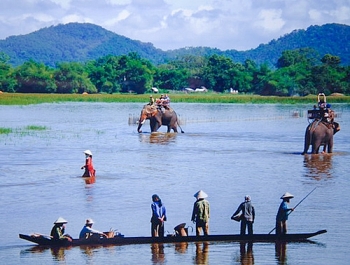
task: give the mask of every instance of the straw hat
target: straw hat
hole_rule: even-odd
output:
[[[92,156],[92,152],[89,150],[85,150],[84,153],[88,155]]]
[[[203,191],[201,190],[199,191],[194,194],[194,198],[195,197],[198,199],[203,199],[208,197],[208,195]]]
[[[60,217],[53,223],[56,224],[66,224],[67,222],[64,218]]]
[[[89,225],[94,223],[94,221],[90,218],[86,220],[86,224]]]
[[[293,198],[294,198],[294,195],[293,195],[288,192],[286,192],[286,193],[282,195],[281,199],[283,199],[290,198],[288,199]]]

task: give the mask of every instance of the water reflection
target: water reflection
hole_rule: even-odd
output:
[[[254,264],[253,247],[253,243],[251,242],[241,242],[240,245],[240,263],[243,265],[250,265]]]
[[[333,166],[332,163],[332,154],[315,154],[311,155],[305,155],[304,158],[304,167],[307,169],[306,176],[309,177],[319,180],[330,178],[332,177],[331,170]]]
[[[85,184],[90,185],[90,184],[94,184],[96,181],[96,180],[95,176],[91,177],[83,177],[83,178],[85,182]]]
[[[73,247],[70,246],[66,247],[49,247],[39,246],[35,246],[31,248],[26,250],[25,252],[34,253],[43,253],[49,250],[50,248],[50,251],[54,259],[54,260],[61,261],[65,261],[66,256],[65,252]]]
[[[194,264],[209,264],[209,244],[208,242],[204,242],[200,243],[201,242],[197,242],[195,243],[196,247],[196,254],[194,262]]]
[[[178,242],[180,243],[175,243],[175,251],[180,254],[185,254],[187,252],[188,246],[188,242]]]
[[[144,133],[139,134],[139,137],[140,141],[145,143],[160,144],[165,145],[175,141],[176,139],[177,133],[171,133],[153,132],[155,133],[147,134],[142,134]]]
[[[151,259],[153,264],[164,264],[165,262],[164,245],[165,244],[159,243],[155,243],[151,245],[152,259]]]
[[[287,264],[287,259],[286,255],[287,243],[285,242],[276,242],[275,245],[275,254],[276,260],[277,260],[279,265]]]

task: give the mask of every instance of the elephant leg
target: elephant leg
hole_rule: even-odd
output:
[[[332,153],[333,151],[333,137],[331,137],[328,143],[328,153]]]
[[[302,155],[306,154],[309,148],[310,144],[310,132],[308,128],[307,129],[305,133],[304,149],[304,152],[303,150]]]
[[[314,141],[313,145],[313,149],[312,153],[314,154],[318,154],[319,153],[319,149],[321,145],[321,141],[318,139]]]
[[[176,123],[174,123],[171,128],[173,129],[174,133],[177,133],[178,132],[177,129]]]

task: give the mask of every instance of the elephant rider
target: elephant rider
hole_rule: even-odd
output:
[[[151,94],[150,97],[148,105],[153,106],[155,101],[154,100],[153,96]]]
[[[164,113],[164,109],[165,109],[169,110],[170,108],[169,103],[170,105],[170,99],[168,95],[161,94],[160,98],[156,100],[156,104],[159,109]]]
[[[321,99],[318,103],[319,108],[320,112],[321,120],[326,123],[330,125],[334,128],[334,133],[338,132],[340,129],[339,123],[335,122],[334,121],[335,112],[331,109],[331,105],[327,103],[323,100]]]

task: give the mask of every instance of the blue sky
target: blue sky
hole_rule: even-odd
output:
[[[194,46],[205,46],[225,50],[229,49],[244,50],[255,48],[260,44],[276,39],[296,29],[305,29],[312,25],[322,25],[328,23],[337,23],[350,25],[350,0],[0,0],[0,40],[12,35],[27,34],[45,27],[72,22],[92,23],[114,32],[132,39],[153,43],[155,47],[166,50]]]

